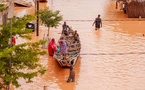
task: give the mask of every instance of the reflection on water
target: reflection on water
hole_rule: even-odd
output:
[[[145,85],[145,46],[144,41],[145,43],[145,37],[143,36],[144,32],[143,28],[145,28],[144,24],[145,22],[143,21],[103,21],[103,27],[99,30],[95,31],[92,25],[94,18],[100,13],[103,20],[107,19],[110,20],[119,20],[120,18],[126,20],[133,20],[131,19],[127,19],[125,14],[120,11],[115,10],[115,5],[114,0],[75,0],[50,0],[50,4],[48,0],[47,5],[51,5],[50,7],[54,10],[60,10],[64,18],[64,20],[68,20],[66,24],[70,25],[73,29],[78,30],[80,37],[82,46],[81,50],[81,54],[75,67],[76,79],[75,83],[66,83],[69,71],[67,68],[61,68],[58,64],[53,58],[46,55],[42,57],[41,63],[47,66],[47,71],[44,76],[40,77],[34,78],[34,83],[30,84],[22,84],[22,90],[26,90],[24,87],[27,87],[27,90],[37,90],[42,90],[43,86],[47,86],[49,90],[144,90],[145,88],[144,83]],[[58,40],[61,30],[61,26],[56,29],[52,28],[50,31],[50,36],[55,38]],[[41,30],[42,33],[45,30]],[[48,56],[48,61],[47,59]]]

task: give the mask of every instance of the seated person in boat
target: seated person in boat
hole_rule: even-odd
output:
[[[73,36],[75,41],[79,41],[79,34],[78,36],[77,30],[75,30]]]
[[[60,47],[58,45],[57,47],[57,51],[59,54],[60,51]]]
[[[55,51],[57,50],[56,43],[55,44],[55,39],[53,37],[50,42],[48,44],[48,51],[50,56],[53,56]]]
[[[68,25],[67,25],[65,21],[64,24],[62,26],[62,34],[65,34],[67,37],[68,33],[69,28],[70,29]]]

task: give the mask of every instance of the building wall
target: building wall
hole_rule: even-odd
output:
[[[1,3],[5,4],[5,8],[7,9],[1,12],[0,13],[0,25],[5,25],[7,21],[8,10],[9,4],[8,2],[0,2]]]
[[[130,1],[132,2],[128,3],[127,8],[127,14],[129,18],[139,18],[140,17],[145,18],[145,0],[137,0],[135,1]]]

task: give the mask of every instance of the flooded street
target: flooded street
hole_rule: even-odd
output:
[[[80,38],[82,47],[81,50],[81,54],[75,66],[76,79],[74,83],[70,82],[71,83],[66,83],[67,77],[68,79],[69,69],[65,68],[61,68],[58,63],[54,59],[54,58],[47,55],[41,57],[41,63],[47,67],[47,72],[43,76],[37,77],[32,80],[35,82],[28,84],[24,83],[23,79],[20,80],[20,83],[22,86],[14,90],[43,90],[45,85],[47,88],[47,90],[145,90],[145,35],[144,27],[145,28],[144,22],[145,24],[145,19],[133,18],[127,18],[127,15],[118,9],[115,9],[115,0],[57,0],[48,0],[48,3],[40,3],[40,7],[45,5],[49,6],[53,10],[60,10],[63,16],[63,20],[66,21],[69,26],[78,31]],[[99,30],[95,30],[93,24],[94,20],[99,13],[103,21],[103,27]],[[59,39],[61,30],[62,29],[61,25],[56,29],[51,27],[50,33],[50,37],[54,37],[57,41]],[[40,37],[35,39],[42,39],[44,33],[47,33],[47,28],[43,26],[40,26]],[[28,12],[32,11],[30,9]]]

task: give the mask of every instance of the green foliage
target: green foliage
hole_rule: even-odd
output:
[[[27,34],[31,33],[32,30],[30,29],[25,28],[27,23],[35,19],[33,16],[29,15],[25,15],[25,16],[18,18],[13,18],[12,21],[12,30],[10,30],[10,22],[8,23],[4,26],[2,26],[2,29],[0,31],[0,39],[1,37],[0,42],[1,42],[0,45],[0,51],[8,47],[9,45],[9,40],[10,34],[11,32],[13,36],[19,35],[17,36],[24,38],[31,39],[31,37]]]
[[[0,4],[0,10],[1,12],[5,10],[6,10],[6,7],[5,9],[4,4]]]
[[[61,12],[59,11],[53,11],[51,10],[47,7],[45,7],[45,8],[38,11],[38,14],[42,22],[42,24],[46,25],[48,27],[55,27],[55,28],[61,23],[58,23],[62,20],[62,16],[58,14]]]
[[[0,89],[9,84],[10,82],[17,87],[20,86],[18,82],[19,77],[20,78],[23,78],[27,80],[29,83],[31,80],[31,79],[39,74],[44,74],[45,70],[46,71],[44,66],[42,66],[39,62],[39,56],[42,55],[46,54],[46,52],[41,49],[40,50],[40,45],[42,45],[47,42],[42,40],[41,40],[37,42],[31,43],[24,43],[10,47],[9,43],[10,41],[10,33],[12,32],[12,35],[15,36],[17,35],[18,36],[23,38],[30,39],[29,33],[33,32],[31,31],[33,30],[25,28],[27,23],[35,19],[33,16],[29,15],[25,15],[24,17],[17,18],[13,18],[12,21],[12,30],[11,32],[10,29],[10,23],[7,23],[5,27],[4,25],[0,31]],[[10,59],[12,62],[12,64],[10,64]]]

